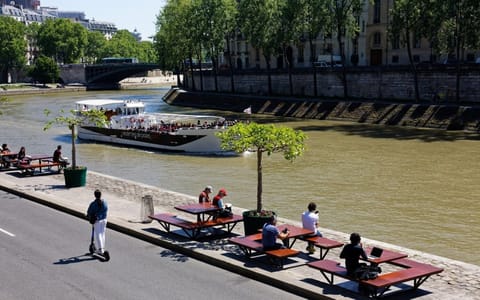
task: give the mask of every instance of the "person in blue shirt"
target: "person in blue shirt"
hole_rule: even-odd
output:
[[[101,191],[97,189],[94,192],[95,199],[90,204],[87,211],[87,216],[90,222],[94,227],[94,235],[98,253],[104,255],[105,243],[105,231],[107,223],[107,218],[108,206],[106,201],[100,197],[102,196]]]
[[[278,237],[281,240],[287,239],[289,235],[289,231],[288,230],[280,232],[276,226],[277,220],[276,215],[272,215],[269,222],[265,223],[262,230],[262,243],[264,251],[273,250],[283,248],[285,248],[284,244],[278,243],[276,241]]]

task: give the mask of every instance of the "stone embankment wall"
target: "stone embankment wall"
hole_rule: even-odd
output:
[[[174,87],[165,95],[164,100],[172,105],[206,108],[241,112],[250,105],[253,113],[273,115],[277,116],[327,120],[343,120],[362,123],[403,126],[431,128],[450,130],[464,130],[478,132],[480,128],[480,106],[437,105],[427,104],[381,102],[365,102],[325,100],[309,100],[289,98],[253,96],[186,91]]]
[[[415,101],[414,80],[412,73],[407,67],[398,68],[368,68],[348,69],[347,78],[348,96],[355,99],[364,99],[406,101]],[[316,79],[317,95],[315,96],[315,83],[314,76],[310,69],[306,70],[294,70],[292,76],[294,97],[343,98],[342,69],[317,69]],[[422,101],[430,101],[435,98],[441,101],[455,101],[456,71],[453,66],[441,66],[434,69],[420,69],[418,75],[420,97]],[[234,76],[236,94],[268,95],[268,79],[267,74],[264,70],[236,72]],[[461,71],[460,99],[464,102],[480,102],[480,66],[465,67]],[[271,75],[272,89],[272,94],[280,96],[290,96],[289,74],[283,70],[274,70]],[[223,72],[217,77],[218,87],[218,92],[231,93],[231,74]],[[203,72],[203,91],[215,91],[215,77],[209,72]],[[195,86],[196,90],[201,90],[200,73],[196,72],[194,78],[195,82],[193,86],[191,76],[186,76],[184,85],[191,89]]]

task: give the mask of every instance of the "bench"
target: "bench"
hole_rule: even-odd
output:
[[[316,247],[320,248],[320,259],[324,259],[325,257],[328,253],[330,249],[341,247],[345,244],[344,243],[323,237],[315,236],[311,236],[313,237],[306,237],[302,238],[302,240],[313,243]]]
[[[173,214],[169,213],[161,213],[147,216],[151,219],[158,221],[160,224],[167,232],[171,232],[171,225],[182,229],[187,236],[192,239],[197,239],[200,235],[202,229],[220,226],[226,226],[227,233],[231,233],[231,232],[237,223],[243,221],[243,217],[240,215],[234,215],[230,217],[219,217],[214,220],[210,220],[203,222],[194,222],[183,219]]]
[[[63,168],[63,164],[58,162],[40,162],[42,163],[26,164],[18,164],[17,167],[20,171],[21,170],[23,175],[33,175],[35,174],[35,170],[38,169],[40,173],[41,171],[42,173],[42,169],[46,169],[50,171],[52,170],[52,167],[57,167],[57,173],[60,173]]]
[[[401,283],[413,280],[414,282],[412,289],[416,289],[428,279],[431,275],[440,273],[444,270],[430,265],[419,263],[420,265],[413,266],[408,268],[379,275],[377,278],[368,280],[359,280],[349,277],[347,274],[346,268],[342,266],[338,262],[331,260],[318,260],[320,261],[311,262],[307,264],[310,267],[320,270],[321,273],[330,285],[334,285],[334,276],[337,276],[356,281],[365,286],[368,286],[370,292],[369,296],[373,296],[375,298],[380,297],[392,286]]]
[[[261,240],[261,234],[254,234],[250,236],[236,237],[230,238],[229,242],[238,246],[244,253],[246,257],[250,257],[256,254],[264,254],[268,257],[279,263],[279,267],[283,269],[284,260],[289,257],[298,256],[299,251],[292,249],[288,248],[284,248],[272,250],[264,251],[262,243],[257,240],[259,235]]]

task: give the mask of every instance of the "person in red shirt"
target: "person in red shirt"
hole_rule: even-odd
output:
[[[210,198],[209,194],[212,193],[212,186],[206,186],[204,190],[200,193],[199,198],[199,203],[201,203],[210,202]]]
[[[231,216],[232,215],[232,211],[231,204],[228,203],[224,203],[223,198],[227,196],[227,194],[226,190],[222,188],[223,189],[220,189],[218,193],[213,199],[212,204],[219,207],[220,209],[218,216],[223,217]]]

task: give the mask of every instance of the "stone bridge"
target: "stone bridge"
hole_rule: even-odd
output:
[[[96,64],[90,65],[82,64],[62,65],[60,75],[62,81],[66,84],[73,83],[80,83],[86,85],[88,90],[103,89],[117,89],[120,87],[119,82],[125,78],[137,76],[146,76],[147,71],[161,68],[158,64],[144,63],[110,63],[108,64]]]

